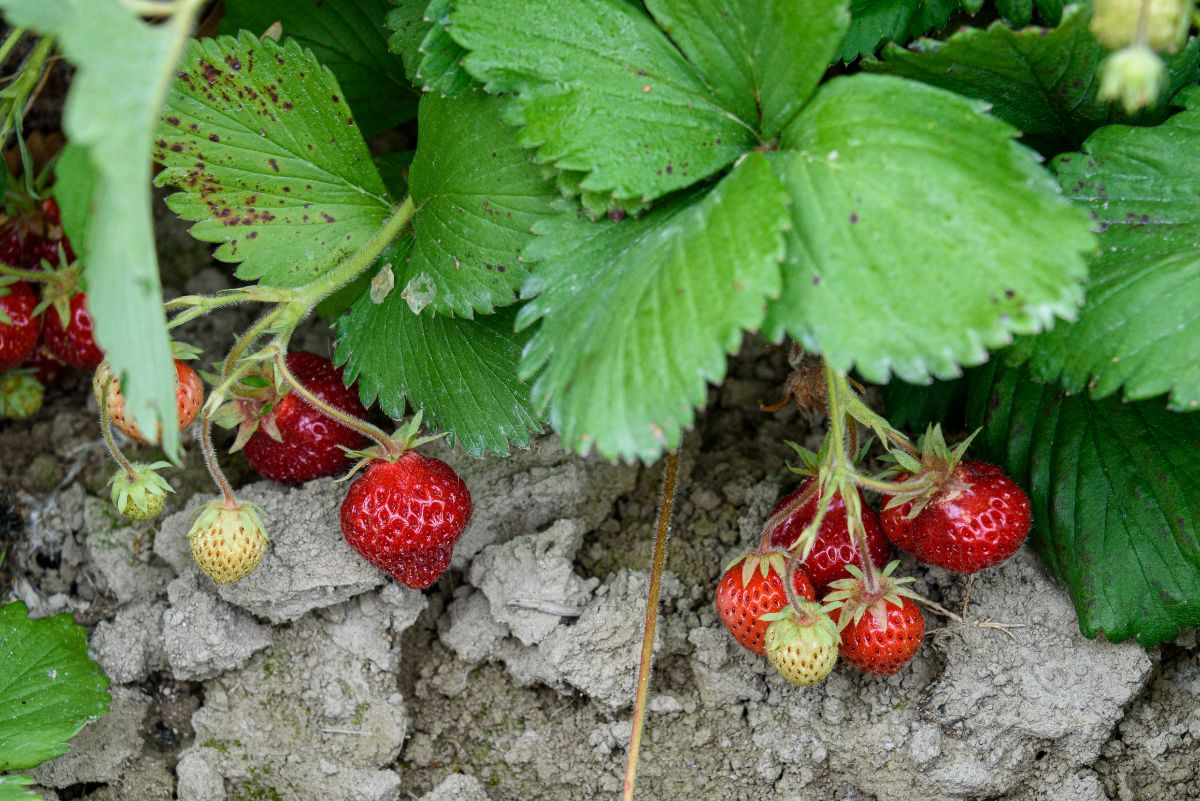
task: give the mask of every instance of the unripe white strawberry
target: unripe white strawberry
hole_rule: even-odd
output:
[[[1145,37],[1142,43],[1159,52],[1176,52],[1185,40],[1194,0],[1094,0],[1092,21],[1089,29],[1099,42],[1112,51],[1134,44],[1145,3]]]
[[[1158,99],[1166,80],[1166,68],[1161,58],[1149,47],[1133,45],[1110,55],[1101,66],[1101,84],[1098,97],[1101,101],[1110,102],[1119,100],[1127,113],[1132,114],[1155,103]]]
[[[778,612],[763,616],[762,619],[771,621],[765,636],[766,657],[784,679],[797,686],[811,686],[825,679],[832,670],[837,660],[840,638],[836,625],[817,603],[801,602],[799,609],[789,606]]]
[[[230,508],[221,498],[203,505],[188,535],[191,556],[201,570],[216,583],[227,584],[237,582],[254,571],[264,558],[269,539],[254,506],[238,502]]]
[[[142,521],[156,518],[164,508],[166,494],[174,490],[156,471],[161,468],[169,467],[169,463],[160,461],[152,464],[132,463],[134,471],[132,476],[123,468],[118,470],[109,481],[112,501],[118,512],[129,520]]]

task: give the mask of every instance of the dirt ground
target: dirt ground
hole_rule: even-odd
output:
[[[345,486],[322,480],[296,489],[254,480],[240,456],[228,458],[232,478],[261,509],[274,542],[262,569],[235,587],[218,589],[191,566],[185,541],[190,509],[213,494],[196,453],[170,479],[177,489],[167,516],[151,525],[129,527],[115,517],[102,489],[110,471],[81,376],[52,389],[46,407],[33,422],[0,426],[0,538],[8,549],[0,586],[40,615],[69,611],[92,630],[92,649],[113,680],[113,711],[75,740],[71,752],[33,772],[46,798],[104,801],[250,799],[540,801],[618,797],[625,757],[660,467],[616,466],[567,454],[549,437],[507,459],[475,460],[436,444],[428,450],[456,465],[472,490],[477,511],[446,578],[423,594],[399,587],[355,556],[341,540],[336,511]],[[961,799],[1174,801],[1200,798],[1200,659],[1194,631],[1159,649],[1082,639],[1070,603],[1028,551],[978,578],[970,611],[975,619],[1026,623],[1012,635],[926,616],[932,634],[913,664],[893,678],[866,677],[842,665],[818,688],[794,689],[727,637],[710,602],[722,564],[753,542],[776,499],[793,486],[784,439],[817,440],[794,411],[766,417],[757,404],[772,399],[787,369],[779,356],[750,341],[686,439],[639,786],[639,798],[779,800]],[[963,581],[945,572],[905,562],[920,591],[951,607],[962,601]],[[172,274],[188,292],[221,285],[220,272],[190,269],[206,255],[182,244]],[[239,320],[236,312],[188,331],[197,344],[221,347]],[[328,332],[313,330],[304,344],[327,350]]]

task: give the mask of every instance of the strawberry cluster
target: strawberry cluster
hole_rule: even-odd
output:
[[[91,318],[86,307],[86,296],[79,289],[79,271],[72,248],[62,228],[58,206],[51,197],[36,204],[18,197],[0,217],[0,263],[35,280],[23,280],[10,274],[0,275],[0,416],[16,419],[28,418],[40,408],[45,385],[54,380],[66,365],[92,371],[104,358],[93,337]]]
[[[746,649],[766,657],[786,680],[801,687],[818,683],[831,672],[839,656],[863,672],[889,676],[901,670],[918,653],[925,631],[925,620],[917,602],[923,600],[908,587],[915,579],[893,577],[898,560],[885,565],[892,544],[912,554],[919,561],[959,573],[973,573],[1009,559],[1025,540],[1031,524],[1029,500],[1020,488],[996,465],[961,458],[969,441],[952,450],[946,445],[939,428],[933,426],[918,449],[907,445],[888,455],[897,464],[877,478],[862,477],[844,456],[847,447],[829,448],[829,438],[819,455],[794,446],[806,463],[799,471],[812,476],[779,502],[766,524],[761,547],[738,558],[727,568],[716,587],[716,612],[736,641]],[[849,400],[851,426],[860,419],[897,443],[908,443],[862,403],[860,397],[844,383],[831,389]],[[882,495],[882,516],[868,505],[861,485]]]

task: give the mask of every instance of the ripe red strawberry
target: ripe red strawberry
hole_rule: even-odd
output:
[[[845,569],[850,563],[862,567],[862,558],[850,534],[847,509],[843,497],[835,495],[819,527],[813,547],[803,565],[805,570],[819,594],[823,595],[831,582],[850,576]],[[771,544],[776,547],[787,549],[793,545],[805,527],[811,523],[817,512],[819,499],[817,493],[813,492],[811,498],[794,511],[772,531]],[[889,548],[876,514],[859,491],[861,517],[867,538],[868,549],[874,565],[881,566],[887,561]],[[774,510],[773,516],[805,494],[813,483],[811,478],[796,490],[781,500]]]
[[[38,346],[30,353],[22,363],[22,367],[32,369],[37,379],[44,385],[49,385],[59,376],[66,365],[54,355],[44,343],[44,338],[40,338]]]
[[[96,344],[93,335],[93,322],[86,306],[86,294],[77,291],[69,298],[69,316],[65,325],[60,316],[58,304],[51,304],[48,309],[44,335],[44,339],[51,352],[65,363],[88,370],[94,370],[103,359],[103,353]]]
[[[900,597],[893,600],[881,599],[855,619],[854,614],[843,607],[831,611],[831,618],[841,626],[841,618],[844,613],[848,619],[841,632],[841,656],[861,671],[882,675],[893,675],[909,662],[920,648],[925,629],[925,623],[921,611],[910,598]]]
[[[760,655],[765,653],[764,637],[771,621],[760,619],[764,615],[777,612],[789,604],[782,576],[786,572],[785,555],[777,550],[766,554],[752,552],[746,554],[728,567],[716,588],[715,603],[719,617],[736,640],[745,648]],[[797,595],[808,601],[815,601],[816,593],[804,570],[797,569],[793,573],[793,588]]]
[[[0,226],[0,263],[24,269],[40,269],[43,258],[54,266],[60,265],[60,255],[69,263],[75,261],[75,255],[63,231],[59,207],[54,199],[48,198],[35,207],[28,199],[23,202],[24,209],[2,215],[5,221]],[[58,252],[61,246],[63,253]]]
[[[903,503],[885,512],[884,525],[889,537],[924,562],[960,573],[972,573],[1005,561],[1018,550],[1029,532],[1031,521],[1029,500],[1023,490],[997,466],[981,461],[962,461],[957,464],[911,520],[906,518],[911,512],[914,501]]]
[[[181,360],[175,360],[177,416],[179,430],[183,430],[194,421],[204,400],[204,388],[200,378],[192,368]],[[153,442],[147,439],[138,427],[125,413],[125,399],[120,390],[120,380],[114,380],[108,384],[107,403],[109,417],[114,426],[135,440],[144,444],[156,444],[161,441],[161,422]],[[94,389],[99,392],[111,376],[108,363],[104,362],[97,370],[93,379]]]
[[[377,458],[370,461],[365,473],[354,481],[341,505],[341,528],[347,543],[366,559],[409,587],[426,588],[436,581],[447,569],[453,547],[467,526],[473,510],[470,492],[465,484],[449,465],[409,450],[396,459]]]
[[[9,370],[21,364],[36,348],[42,320],[33,314],[38,304],[37,295],[27,282],[11,281],[0,285],[0,372]]]
[[[253,433],[244,442],[243,449],[252,468],[261,475],[285,483],[296,484],[341,472],[350,464],[342,448],[355,449],[363,447],[367,440],[359,433],[331,420],[284,386],[282,397],[272,389],[267,396],[243,403],[241,424],[253,426]],[[344,385],[341,371],[327,358],[311,352],[289,352],[286,358],[288,368],[295,378],[321,400],[356,417],[364,417],[367,413],[355,392]]]

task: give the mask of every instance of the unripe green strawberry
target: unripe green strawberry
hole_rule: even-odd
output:
[[[814,685],[825,679],[832,670],[838,658],[839,634],[836,625],[817,603],[801,602],[799,609],[789,606],[778,612],[763,616],[762,619],[771,621],[765,636],[765,649],[767,658],[784,679],[795,685],[805,687]]]
[[[192,558],[204,573],[217,583],[226,584],[237,582],[254,571],[263,560],[269,540],[256,509],[252,505],[239,503],[227,508],[225,500],[217,499],[204,505],[190,531],[188,537]]]
[[[1092,21],[1089,28],[1097,40],[1110,50],[1121,49],[1134,43],[1144,3],[1148,3],[1146,10],[1145,44],[1159,52],[1176,52],[1186,37],[1192,6],[1191,0],[1094,0]]]
[[[118,470],[110,480],[112,502],[120,514],[133,521],[142,521],[156,518],[164,509],[166,494],[175,490],[155,471],[161,468],[169,467],[169,463],[160,461],[152,464],[132,463],[134,471],[132,476],[123,468]]]
[[[44,387],[30,371],[16,370],[3,374],[0,378],[0,417],[18,420],[26,419],[37,413],[42,406],[44,395]]]

